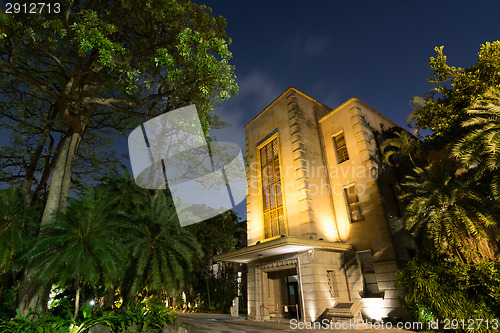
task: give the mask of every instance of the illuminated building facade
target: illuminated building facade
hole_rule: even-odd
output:
[[[354,309],[353,316],[360,309],[364,319],[378,319],[404,316],[397,299],[404,294],[395,288],[395,273],[401,263],[409,259],[409,253],[414,247],[410,237],[403,231],[397,194],[397,180],[390,171],[382,171],[377,144],[383,132],[397,125],[358,99],[351,98],[334,110],[293,88],[289,88],[245,126],[246,138],[246,153],[249,158],[247,169],[247,247],[220,255],[217,260],[248,263],[248,316],[255,320],[268,320],[278,317],[311,321],[334,315],[336,306]]]

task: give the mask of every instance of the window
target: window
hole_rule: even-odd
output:
[[[380,297],[380,290],[379,290],[376,276],[374,268],[373,255],[372,257],[371,249],[367,251],[363,251],[357,252],[357,254],[363,277],[364,287],[363,293],[363,297]]]
[[[337,156],[337,160],[339,164],[349,159],[344,133],[344,131],[333,137]]]
[[[328,282],[330,291],[330,295],[335,298],[335,297],[339,297],[339,287],[337,282],[336,273],[335,271],[331,270],[327,270]]]
[[[281,178],[279,162],[279,150],[277,138],[276,138],[260,149],[261,175],[262,183],[262,187],[264,230],[264,235],[266,239],[272,237],[286,234],[281,186]]]
[[[353,184],[346,187],[344,187],[344,193],[346,201],[348,208],[348,213],[350,217],[351,222],[359,221],[360,220],[364,219],[364,217],[361,210],[361,205],[360,205],[358,196],[355,190],[356,186],[357,185]]]

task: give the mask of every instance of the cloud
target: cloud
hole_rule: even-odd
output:
[[[286,49],[302,56],[305,56],[309,58],[313,58],[319,56],[325,49],[328,44],[328,37],[320,34],[305,34],[301,32],[293,36],[290,36],[286,39],[285,46]]]
[[[266,106],[274,100],[282,92],[279,87],[276,81],[266,74],[260,70],[254,70],[240,81],[240,92],[238,97],[243,98],[253,94],[252,98],[258,98],[253,100],[256,105],[262,105],[261,109]]]
[[[328,38],[324,36],[309,34],[306,38],[303,47],[304,54],[308,57],[311,58],[318,56],[322,53],[326,46],[327,46]]]
[[[286,88],[281,87],[278,82],[259,69],[255,69],[248,74],[243,76],[238,82],[240,88],[238,95],[233,96],[219,107],[215,109],[215,115],[232,126],[210,131],[218,141],[227,141],[239,144],[243,151],[245,147],[244,140],[244,131],[243,126],[247,123],[282,93]]]
[[[290,69],[293,70],[297,68],[304,58],[309,60],[318,57],[323,52],[324,52],[328,44],[328,37],[320,34],[307,34],[300,32],[292,36],[288,36],[285,42],[284,48],[287,54],[287,58],[290,64]]]

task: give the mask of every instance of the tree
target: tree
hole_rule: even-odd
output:
[[[49,100],[36,92],[23,90],[14,78],[7,78],[12,80],[0,85],[4,89],[1,93],[0,112],[0,125],[3,137],[10,137],[10,144],[0,147],[0,181],[20,187],[25,206],[35,208],[44,204],[44,195],[47,189],[47,184],[55,163],[55,149],[67,130],[65,123],[58,119],[55,111]],[[72,180],[80,189],[84,189],[83,183],[102,177],[102,169],[97,166],[105,164],[113,168],[118,162],[113,151],[107,151],[103,148],[113,142],[109,136],[114,133],[112,128],[104,128],[92,122],[87,128],[86,139],[81,143],[72,173]],[[48,108],[52,111],[47,113]]]
[[[412,231],[415,236],[422,234],[430,244],[427,250],[438,255],[446,255],[454,257],[463,262],[472,262],[488,260],[496,260],[498,255],[498,247],[494,229],[496,225],[495,215],[492,211],[493,198],[483,196],[482,187],[477,185],[477,179],[471,177],[471,173],[460,173],[459,163],[453,160],[448,160],[438,163],[433,163],[427,167],[414,169],[415,176],[407,176],[406,182],[402,184],[406,191],[402,198],[406,203],[406,208],[404,216],[407,229]]]
[[[235,249],[238,242],[238,236],[242,232],[237,223],[238,218],[235,212],[231,210],[199,223],[188,226],[188,230],[192,233],[199,243],[204,254],[202,257],[195,258],[194,265],[194,272],[188,280],[194,297],[199,298],[209,307],[219,307],[224,311],[231,301],[236,295],[234,284],[235,279],[234,264],[230,263],[218,263],[217,274],[214,271],[214,256],[222,253],[231,251]],[[217,292],[210,292],[216,288],[215,284],[218,284]]]
[[[102,2],[86,1],[64,2],[60,14],[22,15],[14,16],[2,13],[2,33],[0,37],[2,60],[0,72],[22,83],[19,88],[34,91],[50,101],[57,119],[66,125],[65,133],[57,148],[44,221],[50,216],[50,212],[64,202],[69,184],[72,165],[84,132],[93,119],[111,127],[131,115],[149,117],[191,103],[198,104],[204,127],[208,131],[212,103],[228,97],[236,91],[233,68],[227,63],[231,55],[227,48],[228,38],[224,32],[225,20],[213,18],[209,9],[184,1],[145,1]],[[24,60],[27,53],[30,57]]]
[[[125,236],[124,241],[129,255],[122,272],[119,285],[121,294],[126,303],[134,297],[145,288],[150,292],[154,293],[164,289],[170,291],[177,289],[182,283],[184,274],[192,268],[197,256],[201,256],[198,242],[191,232],[180,226],[173,201],[168,191],[146,190],[138,187],[129,173],[125,170],[122,174],[110,174],[103,178],[98,187],[108,192],[111,197],[117,198],[113,207],[114,212],[125,219],[117,232]]]
[[[27,278],[32,280],[32,284],[36,285],[53,282],[61,286],[74,288],[76,293],[74,319],[75,320],[79,310],[80,297],[83,286],[113,288],[118,283],[122,266],[126,261],[126,247],[119,229],[125,220],[110,209],[113,205],[115,200],[107,192],[90,190],[79,199],[71,199],[69,207],[65,213],[59,212],[52,222],[43,226],[39,240],[27,255],[32,261],[32,270]]]
[[[191,3],[187,0],[130,0],[118,1],[66,0],[61,2],[60,10],[46,11],[40,14],[0,14],[0,72],[4,77],[1,90],[19,94],[43,108],[40,123],[32,128],[37,142],[32,143],[30,162],[24,172],[23,196],[28,203],[32,201],[29,197],[36,173],[39,173],[35,194],[49,185],[41,225],[50,223],[53,213],[65,207],[77,156],[83,144],[93,137],[90,133],[109,130],[121,132],[136,126],[139,118],[146,119],[170,110],[193,103],[197,105],[204,130],[206,134],[214,117],[210,115],[214,104],[237,92],[233,67],[229,63],[231,56],[228,47],[230,40],[224,31],[225,19],[213,17],[209,8]],[[11,121],[21,124],[25,119],[26,109],[15,112],[15,107],[8,100],[3,102],[3,110],[13,110]],[[23,314],[36,303],[25,296],[20,307]]]
[[[458,68],[448,65],[442,47],[436,48],[437,58],[430,58],[430,67],[434,69],[433,76],[427,80],[438,85],[427,96],[414,98],[415,109],[410,116],[417,130],[427,129],[431,131],[418,150],[431,163],[426,166],[416,163],[417,167],[407,176],[403,185],[404,193],[401,197],[406,204],[404,218],[406,226],[422,244],[419,256],[411,260],[397,276],[398,284],[406,293],[405,301],[415,318],[425,322],[432,319],[441,321],[446,318],[465,319],[472,317],[486,319],[497,317],[500,276],[498,270],[500,243],[496,231],[500,215],[497,202],[500,186],[491,186],[500,180],[497,167],[498,124],[496,111],[498,99],[494,91],[500,87],[500,41],[482,44],[477,64],[466,68]],[[477,331],[489,331],[484,326]]]
[[[406,131],[404,130],[396,131],[393,137],[388,138],[381,143],[380,148],[381,153],[382,151],[384,162],[389,165],[393,164],[398,165],[406,158],[410,158],[409,159],[415,168],[416,166],[414,159],[418,153],[419,140]]]
[[[485,173],[490,173],[485,177],[489,177],[493,195],[500,201],[500,97],[500,91],[497,89],[490,89],[481,100],[477,101],[467,112],[470,118],[462,123],[462,127],[467,131],[465,136],[456,143],[453,150],[453,154],[468,168],[476,168]]]
[[[448,143],[461,136],[463,132],[461,123],[467,119],[466,109],[485,93],[492,86],[500,87],[500,41],[481,45],[477,63],[467,68],[462,68],[448,65],[447,58],[443,52],[443,46],[434,48],[438,56],[430,58],[430,67],[434,70],[432,76],[426,80],[437,85],[426,97],[416,97],[413,102],[415,109],[410,116],[410,121],[414,122],[416,130],[428,129],[433,132],[426,138],[436,146],[441,146]]]
[[[17,289],[17,281],[20,277],[19,274],[25,262],[23,259],[24,252],[29,249],[33,243],[37,230],[37,226],[29,222],[38,218],[38,211],[34,210],[28,210],[24,207],[19,189],[14,187],[6,189],[0,190],[0,282],[0,299],[13,286]],[[35,229],[35,230],[27,228],[27,225]]]
[[[143,208],[131,214],[131,220],[120,232],[127,235],[126,243],[131,257],[122,278],[120,289],[125,302],[132,299],[139,292],[146,288],[150,292],[159,292],[163,290],[172,291],[179,288],[183,283],[184,274],[192,269],[193,257],[203,255],[195,237],[186,229],[181,227],[176,214],[172,199],[165,195],[165,192],[158,192],[157,196],[146,202]]]
[[[405,301],[414,318],[426,325],[432,320],[441,323],[439,328],[443,328],[443,321],[450,318],[467,322],[471,317],[486,321],[496,318],[500,315],[500,270],[491,262],[483,262],[475,264],[464,264],[453,260],[440,258],[438,259],[419,255],[408,263],[405,268],[397,273],[397,286],[405,290]],[[474,327],[474,332],[491,332],[491,327],[482,325]],[[465,327],[459,326],[456,332],[471,332]]]

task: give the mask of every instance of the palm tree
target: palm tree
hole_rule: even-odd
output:
[[[435,253],[454,256],[463,262],[483,260],[493,260],[497,257],[498,247],[494,236],[495,217],[487,207],[495,204],[493,198],[484,198],[483,195],[477,193],[477,178],[473,177],[471,173],[460,173],[459,163],[453,160],[446,160],[439,163],[434,163],[424,168],[414,168],[415,175],[406,177],[406,182],[402,184],[407,192],[401,197],[406,203],[405,221],[407,229],[412,231],[414,235],[421,235],[429,241]]]
[[[148,191],[137,186],[131,174],[125,169],[124,169],[122,173],[112,173],[105,176],[101,181],[98,188],[108,192],[110,196],[111,196],[115,199],[114,204],[115,209],[123,215],[127,215],[131,213],[145,209],[149,203],[151,198]]]
[[[23,247],[25,236],[22,229],[22,225],[25,212],[19,190],[13,187],[1,190],[0,191],[0,239],[2,240],[0,243],[0,271],[9,271],[15,254]]]
[[[419,140],[408,132],[404,130],[399,130],[401,131],[396,131],[394,137],[386,139],[381,143],[380,148],[385,163],[391,165],[391,164],[398,165],[400,164],[402,159],[406,157],[412,162],[413,168],[417,166],[414,159],[416,158],[417,153],[416,151],[419,145]]]
[[[107,192],[90,190],[78,200],[71,198],[69,206],[64,214],[58,214],[53,222],[43,227],[38,241],[28,255],[32,260],[34,269],[31,278],[41,282],[52,281],[61,285],[66,286],[73,284],[76,291],[76,298],[74,318],[78,315],[80,295],[83,286],[105,286],[110,289],[117,282],[120,270],[126,258],[126,249],[118,231],[123,219],[115,214],[112,208],[115,201]]]
[[[127,224],[125,233],[129,236],[128,241],[131,259],[126,275],[123,280],[121,290],[125,300],[130,300],[145,287],[149,291],[174,290],[182,284],[184,273],[192,269],[192,257],[202,255],[198,242],[188,230],[180,226],[173,202],[163,191],[153,194],[154,200],[150,200],[151,204],[147,205],[141,210],[135,212],[131,217],[133,223]]]
[[[21,256],[33,243],[34,238],[31,232],[27,228],[28,225],[36,227],[31,223],[26,222],[36,220],[36,215],[37,211],[25,209],[20,190],[14,187],[9,188],[0,190],[0,299],[11,286],[17,286],[17,281],[25,263]]]
[[[481,172],[485,172],[490,173],[491,190],[496,199],[500,201],[500,89],[492,88],[485,94],[483,98],[475,103],[466,113],[471,117],[461,125],[469,131],[465,137],[458,141],[453,150],[453,154],[467,167],[476,167]]]
[[[476,102],[466,113],[471,117],[462,123],[463,127],[469,130],[466,136],[457,143],[453,150],[454,155],[459,158],[467,166],[471,166],[475,162],[479,162],[485,165],[488,170],[496,170],[500,168],[500,89],[490,89],[484,96],[484,98]]]
[[[125,304],[132,299],[145,288],[150,292],[169,290],[175,290],[182,283],[185,272],[191,270],[194,256],[202,256],[199,244],[194,236],[186,229],[180,226],[174,205],[168,191],[149,191],[138,187],[129,173],[125,171],[121,174],[117,174],[106,177],[102,182],[100,186],[117,199],[114,209],[118,213],[126,218],[126,222],[122,223],[118,232],[123,235],[129,255],[121,275],[119,289]]]

